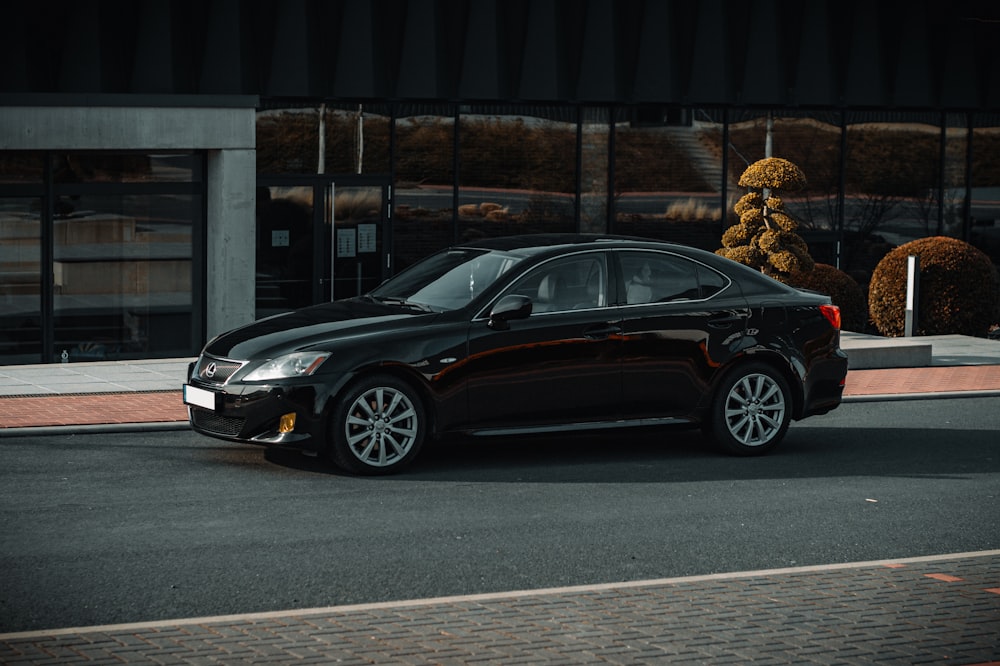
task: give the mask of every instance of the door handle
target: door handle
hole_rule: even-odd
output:
[[[622,332],[621,326],[613,323],[606,324],[601,324],[590,327],[585,330],[584,333],[585,338],[594,340],[605,339],[611,336]]]
[[[730,315],[722,315],[710,318],[708,322],[708,326],[715,328],[728,328],[734,325],[745,321],[746,316],[741,314],[732,314]]]

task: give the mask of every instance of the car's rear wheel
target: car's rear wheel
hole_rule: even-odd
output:
[[[361,380],[347,390],[333,412],[331,423],[330,457],[335,464],[348,471],[360,474],[375,475],[394,473],[406,467],[417,455],[423,443],[426,427],[425,413],[419,395],[404,381],[389,375],[376,375]]]
[[[755,363],[741,366],[729,373],[720,384],[716,393],[707,425],[708,433],[722,451],[736,455],[761,455],[773,449],[783,438],[790,424],[792,407],[790,390],[787,382],[779,372],[764,364]]]

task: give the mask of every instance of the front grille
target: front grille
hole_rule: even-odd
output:
[[[195,377],[204,381],[221,385],[226,383],[245,363],[245,362],[213,357],[206,355],[202,355],[199,359],[194,372]]]
[[[245,418],[222,416],[210,411],[195,407],[191,407],[191,419],[193,424],[203,430],[221,435],[234,436],[238,435],[242,429],[245,422]]]

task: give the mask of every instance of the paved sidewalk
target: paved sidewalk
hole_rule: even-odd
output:
[[[1000,550],[933,557],[716,575],[568,588],[121,625],[0,634],[0,663],[25,665],[65,663],[166,664],[516,664],[841,664],[1000,664]]]
[[[183,404],[180,387],[185,381],[188,365],[193,359],[183,358],[0,367],[0,437],[68,429],[185,428],[188,411]],[[1000,342],[964,336],[936,336],[888,339],[845,332],[842,345],[852,359],[845,390],[845,401],[904,399],[920,397],[953,397],[957,395],[1000,395]],[[913,358],[925,358],[928,363],[923,367],[906,367]],[[913,356],[914,349],[924,352],[925,356]]]

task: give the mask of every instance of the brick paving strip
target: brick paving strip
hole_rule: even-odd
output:
[[[1000,664],[1000,550],[898,560],[796,568],[555,589],[109,626],[0,634],[0,663],[26,665],[60,663],[152,663],[539,664],[760,663],[779,664],[911,664],[915,663]]]
[[[848,375],[844,393],[845,397],[872,395],[900,395],[922,393],[939,393],[973,391],[1000,391],[1000,365],[968,365],[964,366],[945,366],[868,370],[851,370]]]
[[[158,391],[154,392],[99,393],[6,397],[0,398],[0,429],[9,428],[73,425],[93,425],[187,421],[187,410],[182,401],[182,391]]]

